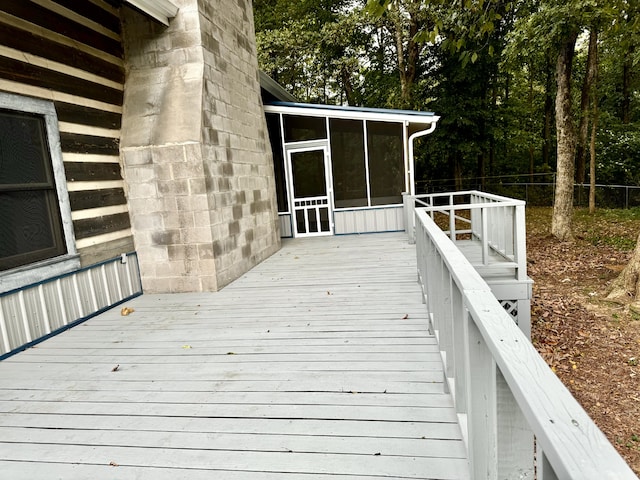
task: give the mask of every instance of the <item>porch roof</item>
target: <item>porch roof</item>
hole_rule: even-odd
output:
[[[416,111],[408,110],[345,106],[314,104],[291,102],[280,102],[272,102],[264,106],[265,112],[274,113],[285,113],[298,115],[319,116],[329,116],[335,118],[342,118],[376,120],[383,121],[395,121],[406,122],[410,124],[420,124],[427,125],[435,123],[441,118],[433,112]]]

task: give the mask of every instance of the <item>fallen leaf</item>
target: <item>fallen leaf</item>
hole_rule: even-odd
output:
[[[407,319],[410,317],[408,316],[410,315],[406,314],[401,318],[403,319]]]
[[[183,345],[182,348],[185,349],[190,349],[193,347],[190,345]]]
[[[133,308],[127,307],[123,307],[121,310],[121,316],[127,316],[135,311]]]
[[[113,461],[112,461],[108,464],[111,466],[115,467],[119,466],[119,464]]]

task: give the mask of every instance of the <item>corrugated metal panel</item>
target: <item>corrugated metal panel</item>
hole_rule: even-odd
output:
[[[279,214],[280,226],[280,236],[283,238],[289,238],[293,237],[291,219],[291,214]]]
[[[12,291],[0,296],[0,358],[6,354],[38,340],[119,303],[142,293],[142,289],[136,253],[132,253],[103,263],[17,290]]]
[[[369,233],[400,231],[404,230],[403,206],[390,206],[386,207],[367,209],[336,211],[334,215],[335,225],[335,234],[342,234]]]

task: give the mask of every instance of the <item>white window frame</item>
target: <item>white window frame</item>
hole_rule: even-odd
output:
[[[61,149],[57,115],[53,102],[46,100],[23,96],[4,92],[0,92],[0,109],[15,111],[17,113],[27,113],[41,116],[44,120],[53,173],[57,194],[62,226],[62,231],[67,253],[65,254],[0,272],[0,294],[20,288],[60,275],[76,270],[80,268],[80,260],[76,249],[71,210]]]

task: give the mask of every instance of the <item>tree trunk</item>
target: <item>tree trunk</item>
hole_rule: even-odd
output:
[[[410,9],[406,12],[401,11],[398,5],[394,3],[394,9],[390,17],[390,24],[388,25],[395,39],[397,59],[397,63],[401,87],[402,108],[413,108],[413,90],[418,68],[418,63],[422,46],[414,39],[419,31],[421,26],[416,13]],[[405,39],[405,27],[404,23],[407,19],[403,15],[408,14],[407,37]]]
[[[534,81],[533,68],[530,67],[529,80],[529,91],[528,98],[529,102],[530,124],[530,131],[533,132],[534,130],[534,114],[533,116],[534,108]],[[533,183],[535,179],[534,177],[535,169],[535,154],[534,145],[530,142],[528,147],[529,155],[529,165],[530,183]]]
[[[631,82],[633,61],[633,56],[635,48],[632,44],[625,53],[624,57],[623,68],[622,91],[622,106],[621,119],[623,124],[629,124],[631,117],[631,97],[633,93],[631,86]]]
[[[638,302],[640,298],[640,235],[630,261],[618,277],[614,282],[607,298],[611,299],[632,298],[634,302]]]
[[[590,144],[590,166],[589,175],[590,179],[589,202],[589,211],[591,214],[595,213],[596,205],[596,143],[599,114],[598,95],[598,73],[597,50],[596,55],[594,76],[591,99],[592,103],[592,126]]]
[[[546,67],[547,72],[546,79],[545,92],[544,115],[543,140],[543,147],[542,156],[543,166],[546,170],[550,163],[551,137],[551,124],[553,116],[553,105],[552,88],[553,70],[549,52],[547,55],[547,63]]]
[[[588,136],[589,112],[590,100],[593,93],[593,85],[597,68],[597,53],[598,31],[594,25],[590,31],[586,71],[585,77],[583,82],[581,95],[580,114],[576,155],[576,183],[583,184],[585,180],[586,161]]]
[[[589,202],[589,213],[595,213],[596,206],[595,202],[596,182],[596,141],[598,118],[598,104],[597,95],[594,95],[592,127],[590,145],[590,171],[589,175],[590,179]]]
[[[573,189],[574,179],[576,138],[572,115],[571,94],[571,84],[572,62],[574,54],[577,33],[573,32],[563,42],[558,53],[556,73],[557,77],[556,110],[557,150],[557,170],[554,205],[552,218],[551,233],[561,241],[572,241]]]

